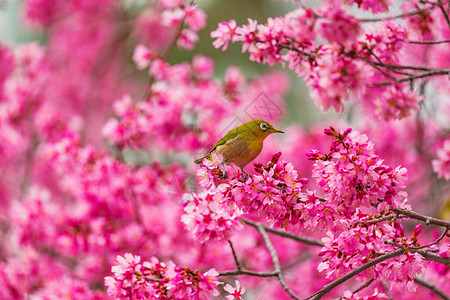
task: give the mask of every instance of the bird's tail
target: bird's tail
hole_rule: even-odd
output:
[[[201,164],[205,158],[208,158],[209,159],[211,155],[212,154],[208,154],[204,156],[193,161],[197,164]]]

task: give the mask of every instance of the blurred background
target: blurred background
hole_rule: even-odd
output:
[[[290,89],[285,98],[287,103],[284,120],[285,124],[298,122],[307,127],[314,123],[337,118],[348,118],[347,114],[336,114],[332,111],[323,113],[311,100],[303,80],[290,70],[285,70],[280,66],[271,67],[250,61],[247,53],[241,53],[241,44],[231,44],[226,52],[214,48],[212,44],[213,40],[210,36],[210,32],[216,29],[219,22],[235,19],[238,25],[246,23],[248,17],[263,23],[269,17],[282,16],[297,6],[289,1],[267,1],[255,0],[241,1],[237,0],[223,1],[215,1],[201,0],[196,2],[207,14],[207,26],[199,32],[199,42],[195,44],[194,50],[188,51],[176,48],[171,53],[168,59],[169,63],[178,63],[186,60],[190,61],[195,54],[202,54],[210,57],[214,60],[216,76],[220,78],[224,75],[225,69],[231,65],[239,66],[247,77],[253,77],[270,71],[279,70],[286,73],[290,80]],[[0,8],[0,41],[10,45],[14,45],[34,41],[45,43],[45,32],[34,30],[24,22],[21,9],[23,1],[9,0],[2,0]],[[138,6],[148,2],[144,0],[126,0],[124,5]],[[134,63],[130,59],[130,64]]]

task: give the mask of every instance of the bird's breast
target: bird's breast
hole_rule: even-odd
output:
[[[242,168],[244,167],[258,156],[262,149],[263,143],[258,140],[248,141],[242,138],[237,137],[222,145],[218,146],[214,152],[220,153],[224,157],[224,161],[228,164],[233,163]]]

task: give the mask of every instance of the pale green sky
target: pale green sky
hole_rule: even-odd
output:
[[[10,45],[18,44],[24,42],[34,40],[35,38],[30,31],[26,29],[22,26],[23,22],[20,22],[21,16],[19,12],[21,1],[17,0],[0,0],[0,42]]]

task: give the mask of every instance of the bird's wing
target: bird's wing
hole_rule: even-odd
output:
[[[214,151],[217,147],[225,144],[230,141],[234,139],[238,136],[240,132],[238,129],[239,128],[235,128],[230,131],[215,144],[210,152],[210,153]]]

